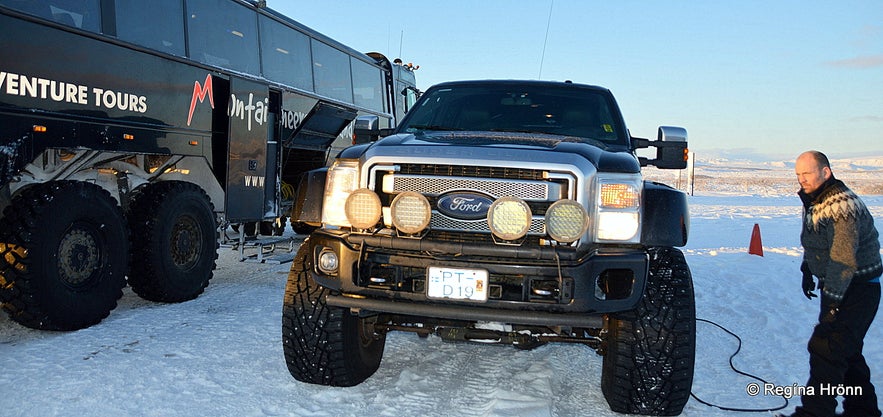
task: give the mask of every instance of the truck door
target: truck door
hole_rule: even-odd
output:
[[[267,142],[269,125],[269,91],[266,85],[234,77],[231,78],[227,110],[229,122],[226,207],[227,219],[232,222],[258,221],[264,218],[265,210],[266,186],[273,185],[267,179]]]

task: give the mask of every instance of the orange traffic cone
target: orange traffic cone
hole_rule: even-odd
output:
[[[757,255],[763,257],[763,250],[762,246],[761,235],[759,225],[755,222],[751,237],[748,253],[753,255]]]

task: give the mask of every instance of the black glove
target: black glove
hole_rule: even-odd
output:
[[[818,296],[813,292],[816,288],[815,282],[813,276],[809,271],[808,268],[804,268],[805,264],[800,268],[803,272],[802,285],[803,292],[807,299],[811,300],[813,298]]]

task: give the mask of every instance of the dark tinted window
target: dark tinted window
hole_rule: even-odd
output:
[[[191,58],[204,63],[253,74],[260,74],[258,51],[257,22],[256,13],[243,6],[227,0],[187,0],[188,31]]]
[[[417,106],[411,109],[400,130],[414,133],[433,130],[495,131],[541,133],[590,139],[611,143],[626,143],[625,131],[615,114],[610,97],[598,91],[576,87],[557,87],[545,84],[526,84],[522,85],[507,84],[503,85],[456,85],[428,90]]]
[[[116,0],[116,23],[117,37],[146,47],[180,56],[185,56],[184,14],[182,0],[151,0],[148,6],[143,0]]]
[[[309,91],[313,91],[313,83],[310,50],[310,38],[304,34],[265,16],[260,16],[263,72],[266,78]]]
[[[353,98],[352,81],[350,71],[349,56],[340,51],[314,39],[313,38],[312,43],[314,80],[316,93],[332,98],[349,103],[353,103]]]
[[[74,27],[94,32],[100,32],[100,13],[99,0],[60,0],[50,1],[18,0],[0,0],[0,4],[17,10],[63,24]]]
[[[380,112],[384,112],[383,87],[382,89],[383,75],[379,68],[357,59],[351,59],[352,65],[353,88],[354,104],[363,107]]]

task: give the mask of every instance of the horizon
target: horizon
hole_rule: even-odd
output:
[[[338,1],[330,8],[327,3],[269,0],[268,6],[327,36],[363,53],[375,51],[421,66],[416,74],[419,89],[448,80],[499,78],[565,80],[607,87],[614,93],[633,136],[655,139],[657,126],[672,125],[687,128],[690,148],[698,153],[728,152],[770,159],[786,159],[808,149],[818,149],[833,158],[860,157],[883,152],[883,4],[874,0],[856,0],[834,4],[818,1],[710,3],[702,2],[670,3],[622,2],[601,4],[571,0],[535,2],[509,2],[498,0],[479,2],[453,1],[442,4],[399,1],[372,2]],[[819,21],[825,21],[825,30],[818,30]]]
[[[704,161],[716,159],[724,159],[732,161],[741,161],[761,163],[769,163],[780,162],[789,163],[793,166],[794,161],[802,151],[794,155],[778,154],[760,154],[754,150],[746,149],[703,149],[702,152],[695,152],[697,161]],[[878,163],[870,166],[883,166],[883,150],[878,151],[874,151],[847,153],[834,153],[838,156],[832,156],[832,153],[823,151],[829,158],[832,163],[836,162],[869,161],[878,161]]]

